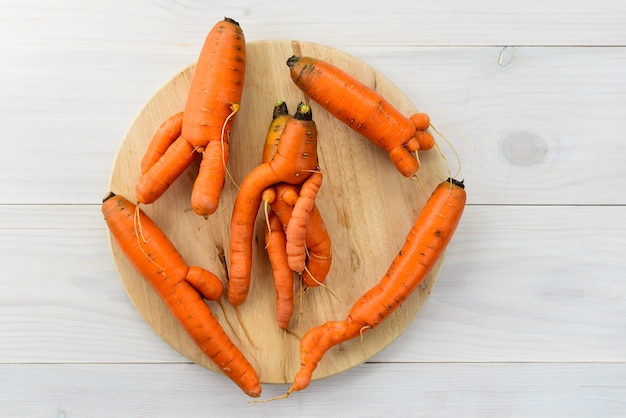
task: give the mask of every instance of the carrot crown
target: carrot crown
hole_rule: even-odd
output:
[[[238,22],[231,18],[227,17],[225,17],[224,20],[225,21],[233,24],[237,26],[240,26]]]
[[[309,121],[313,120],[312,119],[312,112],[310,106],[302,102],[298,105],[298,107],[296,113],[294,114],[294,118],[298,120]]]
[[[272,118],[275,119],[278,117],[283,116],[288,114],[288,110],[286,102],[282,100],[278,99],[274,106]]]
[[[301,58],[295,55],[292,55],[287,61],[286,63],[289,68],[292,68],[300,59]]]

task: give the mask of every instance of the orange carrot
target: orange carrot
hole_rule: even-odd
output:
[[[261,393],[261,385],[255,370],[241,352],[233,343],[213,315],[202,297],[216,299],[222,294],[222,286],[220,280],[212,273],[196,266],[189,267],[172,243],[154,221],[132,203],[122,196],[111,193],[103,200],[102,211],[111,234],[119,247],[138,272],[153,288],[163,300],[180,324],[202,351],[206,355],[249,396],[258,397]]]
[[[319,285],[324,282],[330,270],[332,261],[332,251],[331,240],[327,229],[319,211],[315,205],[314,205],[310,215],[306,238],[307,260],[305,271],[302,275],[302,282],[309,287],[314,287]]]
[[[286,394],[304,389],[309,385],[314,371],[326,352],[334,346],[363,334],[367,330],[378,326],[396,309],[401,305],[422,282],[443,253],[454,233],[462,215],[465,204],[466,196],[463,183],[449,178],[436,188],[419,215],[408,235],[404,244],[380,282],[365,293],[355,302],[346,318],[342,321],[329,321],[306,332],[300,343],[301,368],[296,374],[292,385]]]
[[[322,172],[316,172],[311,175],[303,184],[300,190],[299,196],[295,203],[287,228],[286,233],[287,242],[286,249],[290,268],[301,275],[304,270],[306,263],[306,239],[309,223],[310,215],[315,205],[315,198],[321,186],[322,180]]]
[[[228,288],[228,298],[231,304],[237,306],[244,302],[248,292],[252,261],[252,244],[255,220],[257,216],[263,191],[272,185],[282,182],[293,184],[302,184],[313,172],[318,170],[317,145],[317,130],[309,107],[301,103],[293,117],[288,120],[280,137],[276,152],[270,161],[261,164],[251,171],[244,179],[238,192],[231,217],[230,238],[230,274]]]
[[[391,160],[402,174],[407,177],[414,175],[419,169],[419,161],[410,154],[420,149],[425,150],[432,146],[434,140],[430,134],[425,132],[415,137],[416,130],[425,129],[423,117],[408,118],[403,115],[381,95],[349,74],[328,62],[310,57],[291,56],[287,61],[292,80],[304,93],[344,123],[389,153]]]
[[[303,284],[309,287],[314,287],[318,286],[325,281],[327,274],[329,273],[332,261],[332,252],[330,236],[320,213],[315,203],[312,208],[306,231],[305,243],[307,256],[306,267],[301,277]],[[285,230],[287,229],[292,216],[293,208],[299,197],[300,186],[292,185],[284,183],[280,183],[274,187],[275,191],[275,197],[272,201],[271,206],[273,212],[277,214]]]
[[[141,174],[143,174],[149,170],[154,164],[165,152],[174,141],[179,137],[181,132],[183,112],[178,112],[164,121],[157,130],[152,138],[141,162]]]
[[[269,228],[266,228],[265,238],[268,255],[272,269],[276,294],[276,318],[278,326],[282,329],[286,329],[290,321],[293,311],[294,304],[293,297],[293,273],[287,262],[287,255],[285,250],[286,242],[285,233],[279,219],[275,213],[271,212],[269,215]]]
[[[205,39],[193,76],[183,115],[179,139],[173,145],[180,140],[187,143],[178,147],[192,152],[184,154],[187,158],[181,157],[181,153],[170,153],[166,151],[159,160],[160,164],[154,163],[139,179],[136,186],[137,199],[141,203],[148,204],[153,202],[161,196],[169,186],[193,161],[194,151],[203,155],[203,162],[200,167],[200,172],[194,184],[192,206],[195,212],[203,216],[207,216],[214,212],[218,206],[218,201],[224,184],[226,165],[228,161],[229,135],[235,115],[239,108],[244,82],[245,60],[245,42],[244,35],[238,23],[230,18],[225,18],[214,26]],[[210,184],[206,184],[206,179],[211,179]]]

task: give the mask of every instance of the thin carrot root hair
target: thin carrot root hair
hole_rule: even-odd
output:
[[[231,112],[224,121],[222,126],[220,140],[222,151],[221,156],[222,154],[222,161],[225,172],[235,187],[238,189],[240,188],[230,172],[227,167],[227,164],[225,158],[225,143],[224,139],[226,134],[226,127],[228,123],[235,115],[240,109],[240,103],[231,103],[230,108]],[[228,132],[229,137],[231,132]]]
[[[435,146],[438,152],[444,160],[446,164],[448,173],[450,178],[457,178],[460,173],[461,169],[461,165],[462,165],[460,156],[458,152],[451,142],[434,126],[431,121],[430,126],[437,135],[443,139],[443,140],[453,152],[455,156],[457,163],[457,170],[454,176],[452,176],[450,168],[449,163],[438,144],[435,141]]]
[[[328,285],[317,280],[310,271],[306,265],[305,264],[305,268],[304,272],[308,273],[309,277],[319,286],[324,288],[340,303],[342,303],[341,299],[336,295]]]
[[[157,263],[143,248],[143,244],[147,243],[143,231],[141,223],[140,214],[139,204],[137,204],[134,211],[133,218],[133,223],[135,230],[135,234],[137,241],[138,247],[146,258],[159,269],[160,272],[163,273],[165,269]]]
[[[362,345],[364,338],[364,333],[368,330],[373,328],[373,327],[369,325],[365,325],[360,329],[359,334],[360,332],[360,342]]]

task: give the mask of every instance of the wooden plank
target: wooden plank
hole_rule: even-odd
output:
[[[376,69],[402,90],[418,108],[430,114],[435,125],[454,145],[462,160],[462,176],[466,178],[469,204],[626,204],[626,194],[617,192],[624,180],[620,154],[614,151],[622,148],[622,133],[626,130],[625,107],[622,99],[626,94],[626,73],[620,70],[626,65],[626,48],[516,48],[507,52],[499,48],[447,48],[383,47],[367,46],[342,49]],[[3,186],[0,203],[97,203],[105,193],[115,154],[134,118],[148,98],[191,58],[183,55],[165,71],[154,69],[174,50],[170,48],[139,52],[134,48],[106,49],[86,52],[84,47],[57,48],[47,51],[40,46],[8,50],[8,60],[32,70],[19,74],[9,67],[0,67],[3,92],[0,102],[6,138],[15,138],[4,145],[0,163],[5,169],[0,175]],[[454,171],[457,166],[450,149],[440,141]],[[507,65],[502,66],[497,62],[503,52],[512,56]],[[77,75],[71,79],[64,78],[68,67],[73,67]],[[39,65],[39,58],[54,65]],[[37,124],[31,121],[31,114],[37,114]]]
[[[381,3],[371,2],[361,5],[357,14],[353,3],[324,0],[316,2],[315,7],[294,7],[292,2],[282,0],[266,3],[245,2],[222,4],[218,9],[199,2],[188,2],[182,7],[173,1],[139,1],[131,3],[115,0],[79,9],[71,1],[58,1],[51,5],[40,0],[28,0],[4,9],[0,18],[0,27],[15,36],[15,41],[21,44],[40,43],[105,43],[121,45],[133,43],[143,47],[170,44],[201,44],[199,38],[205,35],[212,23],[226,16],[240,20],[249,39],[285,39],[294,38],[332,45],[351,44],[469,45],[626,45],[626,30],[624,26],[626,11],[623,2],[607,0],[593,2],[571,2],[564,0],[539,1],[489,0],[470,3],[444,0],[427,4],[394,0]],[[45,35],[39,29],[45,26]]]
[[[226,378],[210,373],[198,366],[186,364],[54,364],[46,365],[0,364],[0,373],[11,378],[0,380],[0,399],[4,416],[61,417],[79,416],[84,417],[143,416],[157,417],[215,415],[234,417],[307,417],[334,416],[340,410],[344,417],[382,416],[391,417],[444,417],[448,416],[481,417],[614,417],[626,415],[626,365],[618,364],[366,364],[339,375],[315,382],[305,391],[292,394],[290,398],[267,403],[253,404]],[[264,385],[264,398],[280,395],[286,390],[283,385]]]
[[[623,277],[626,266],[626,218],[623,207],[526,207],[468,206],[453,240],[433,293],[416,319],[400,337],[373,359],[388,362],[422,361],[625,361],[626,287]],[[100,219],[99,206],[0,206],[0,264],[3,268],[0,284],[0,362],[125,362],[180,361],[185,360],[159,338],[141,318],[128,299],[115,270],[104,223]]]

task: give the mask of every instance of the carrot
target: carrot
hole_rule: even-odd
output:
[[[314,205],[310,215],[306,238],[307,260],[306,267],[302,275],[302,280],[305,285],[309,287],[314,287],[318,286],[324,282],[330,270],[332,259],[332,249],[330,236],[319,211],[315,205]]]
[[[378,93],[341,69],[325,61],[310,57],[299,57],[294,55],[287,60],[293,82],[309,97],[355,131],[366,137],[379,147],[387,151],[393,163],[404,176],[411,177],[419,170],[419,161],[410,154],[420,149],[425,150],[433,146],[434,140],[430,134],[425,132],[415,136],[417,130],[428,128],[424,126],[423,113],[413,119],[405,116]]]
[[[178,112],[164,121],[159,127],[152,138],[141,162],[141,173],[143,174],[148,171],[151,166],[160,158],[174,141],[180,136],[182,125],[182,120],[183,112]]]
[[[309,216],[310,216],[306,230],[305,242],[307,255],[306,267],[302,275],[302,280],[305,285],[309,287],[315,287],[324,282],[331,266],[332,260],[331,242],[329,234],[321,215],[315,204],[314,204]],[[277,214],[285,230],[287,230],[293,211],[293,207],[296,203],[299,197],[299,186],[282,183],[275,186],[275,197],[271,204],[272,211]]]
[[[465,204],[466,196],[463,183],[449,178],[437,187],[418,216],[403,245],[380,282],[365,293],[356,301],[344,321],[329,321],[306,332],[300,343],[301,368],[296,374],[292,385],[286,395],[306,388],[310,383],[313,372],[324,355],[333,346],[359,336],[364,332],[381,324],[393,311],[399,307],[422,282],[443,253],[454,233],[461,217]]]
[[[291,117],[288,112],[288,108],[285,102],[281,100],[277,100],[273,109],[272,120],[268,129],[268,133],[267,133],[261,160],[264,163],[270,161],[276,153],[281,134],[284,128],[286,123]]]
[[[289,266],[295,271],[300,274],[304,271],[306,259],[306,239],[310,216],[315,203],[315,198],[321,186],[322,180],[322,172],[316,172],[311,175],[303,184],[300,190],[299,196],[295,203],[287,228],[286,233],[287,243],[286,248]]]
[[[192,206],[195,212],[203,216],[208,216],[216,210],[224,183],[226,166],[228,161],[229,135],[235,115],[239,109],[244,82],[245,62],[245,42],[244,35],[238,23],[230,18],[225,18],[214,26],[206,37],[193,75],[187,100],[182,117],[180,136],[172,145],[182,140],[185,144],[177,148],[185,149],[187,153],[172,153],[165,151],[159,160],[160,164],[154,163],[139,179],[136,185],[136,195],[139,203],[148,204],[153,202],[161,196],[178,176],[190,165],[197,153],[203,154],[203,161],[192,192]]]
[[[231,216],[230,237],[230,274],[228,288],[228,299],[235,307],[244,302],[248,292],[252,261],[252,244],[255,220],[257,216],[263,191],[272,185],[282,182],[293,184],[302,184],[313,172],[318,170],[317,145],[317,132],[310,107],[301,103],[293,117],[288,120],[280,137],[276,151],[271,160],[261,164],[254,169],[244,178],[236,198]]]
[[[124,197],[111,193],[103,200],[102,211],[111,234],[121,250],[139,273],[153,288],[162,299],[180,324],[202,351],[208,357],[249,396],[258,397],[261,393],[260,381],[254,369],[239,349],[235,346],[212,313],[202,297],[209,299],[218,299],[222,293],[222,285],[218,277],[208,271],[196,266],[189,267],[172,243],[152,219]]]
[[[276,318],[278,326],[282,329],[286,329],[290,321],[293,311],[294,306],[293,295],[293,273],[288,264],[285,250],[286,242],[285,233],[278,217],[274,212],[269,213],[269,227],[266,228],[265,239],[269,258],[272,268],[276,298]]]

